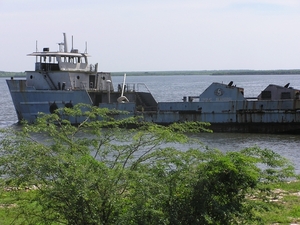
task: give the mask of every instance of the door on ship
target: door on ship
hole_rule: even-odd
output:
[[[90,75],[89,78],[89,88],[92,89],[96,89],[96,79],[95,75]]]

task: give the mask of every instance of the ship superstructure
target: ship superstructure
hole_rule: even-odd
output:
[[[36,57],[34,70],[26,71],[26,79],[13,79],[7,80],[7,82],[17,114],[20,122],[23,118],[31,123],[35,120],[39,113],[52,113],[57,109],[63,107],[71,107],[76,104],[81,103],[97,106],[101,103],[120,102],[129,101],[137,103],[137,105],[146,109],[156,107],[156,102],[147,89],[142,84],[136,85],[128,85],[120,84],[115,92],[110,73],[102,72],[98,72],[98,64],[89,64],[88,59],[89,55],[85,52],[81,53],[76,49],[72,48],[69,52],[66,35],[64,32],[64,41],[59,44],[59,51],[51,51],[46,46],[41,53],[37,51],[27,55]],[[81,121],[71,121],[75,123]],[[123,95],[126,91],[126,96]]]

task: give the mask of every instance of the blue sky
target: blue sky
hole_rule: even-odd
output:
[[[300,69],[300,0],[147,0],[87,0],[83,1],[73,0],[54,0],[48,1],[26,0],[0,0],[0,48],[2,52],[0,70],[5,71],[16,71],[33,70],[35,58],[25,56],[35,50],[36,40],[40,51],[44,47],[49,47],[51,51],[59,49],[57,43],[63,40],[62,33],[66,31],[70,46],[72,34],[74,38],[74,47],[84,52],[86,41],[88,45],[88,51],[91,56],[90,63],[99,62],[99,71],[147,71],[180,70],[265,69]]]

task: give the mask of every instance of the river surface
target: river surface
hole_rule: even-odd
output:
[[[245,97],[257,97],[264,88],[271,84],[284,85],[290,82],[290,87],[294,87],[300,89],[300,75],[244,75],[242,76],[234,75],[214,76],[206,75],[178,75],[174,76],[127,76],[126,82],[133,83],[145,83],[154,96],[157,101],[182,101],[183,96],[198,96],[213,82],[219,82],[228,83],[232,80],[236,86],[244,88],[244,93]],[[204,134],[202,133],[196,136],[201,142],[210,147],[219,149],[222,151],[236,151],[248,147],[257,146],[270,149],[291,160],[295,166],[297,174],[300,174],[300,135],[249,134],[239,133],[222,133]],[[0,78],[1,97],[0,100],[0,127],[16,127],[17,118],[5,80],[9,78]],[[118,84],[122,83],[124,77],[117,76],[112,78],[114,85],[115,90]]]

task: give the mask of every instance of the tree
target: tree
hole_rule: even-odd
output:
[[[35,188],[30,199],[24,199],[24,203],[18,207],[19,213],[23,217],[22,224],[183,224],[205,224],[220,223],[229,224],[233,221],[244,221],[249,208],[243,207],[247,201],[246,195],[259,188],[262,180],[266,181],[289,176],[292,170],[288,162],[270,151],[256,148],[233,153],[224,153],[214,150],[205,150],[200,144],[198,149],[180,150],[181,146],[174,143],[186,143],[191,140],[184,133],[207,131],[204,123],[192,123],[175,124],[165,127],[153,124],[138,122],[139,118],[131,118],[115,121],[110,117],[111,111],[94,107],[83,110],[81,105],[72,109],[65,108],[52,115],[42,115],[34,125],[24,124],[21,131],[13,130],[4,130],[2,134],[0,163],[1,187]],[[66,118],[79,117],[87,119],[76,126],[72,126]],[[264,169],[257,167],[257,162],[271,166]]]
[[[189,216],[188,224],[218,224],[222,225],[231,224],[248,224],[248,221],[259,221],[259,218],[255,218],[253,210],[258,206],[249,201],[249,195],[261,193],[268,194],[266,187],[269,182],[277,182],[282,181],[286,178],[294,175],[292,166],[288,161],[272,151],[265,149],[261,149],[257,147],[251,148],[247,148],[239,152],[230,152],[216,156],[211,157],[207,163],[203,164],[199,172],[199,176],[197,181],[193,188],[189,205],[191,212]],[[257,166],[258,163],[264,164],[264,170]]]

